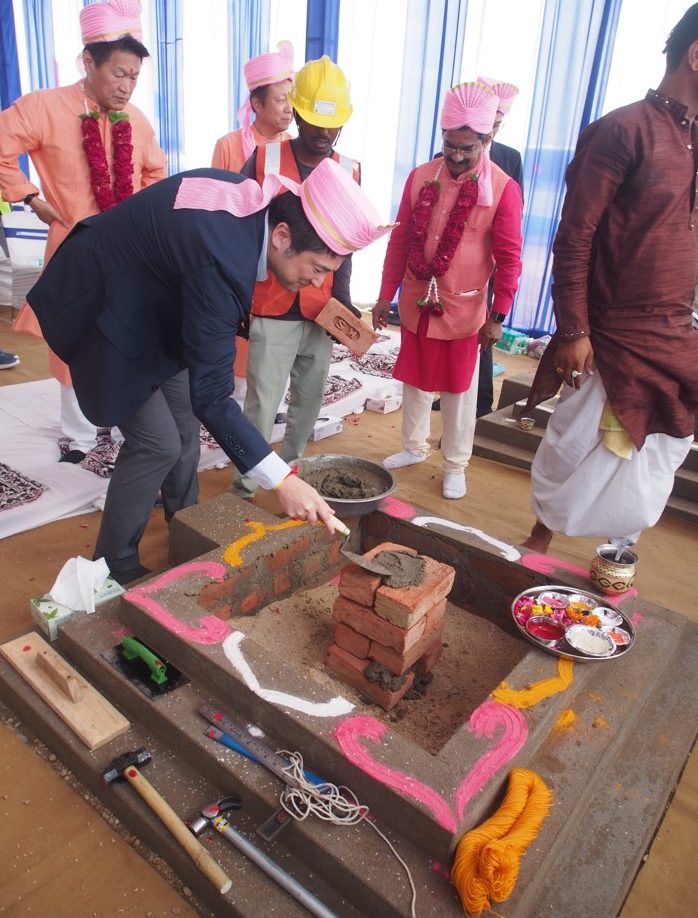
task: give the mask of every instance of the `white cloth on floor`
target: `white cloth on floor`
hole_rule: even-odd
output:
[[[664,434],[650,434],[640,450],[633,448],[630,458],[623,460],[605,447],[599,425],[607,396],[599,372],[587,377],[578,390],[565,386],[558,405],[551,417],[531,469],[531,506],[538,519],[552,531],[570,536],[596,537],[629,536],[654,525],[661,515],[672,490],[675,472],[685,460],[694,437],[677,438]]]

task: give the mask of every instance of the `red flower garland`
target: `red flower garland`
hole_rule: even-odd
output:
[[[408,268],[418,280],[428,280],[443,275],[449,268],[461,239],[470,211],[477,200],[478,190],[477,179],[467,178],[463,183],[444,229],[435,254],[431,262],[427,262],[424,252],[427,236],[427,230],[433,209],[439,197],[440,185],[437,180],[425,182],[419,194],[412,212],[408,253]]]
[[[80,115],[84,149],[86,154],[91,177],[91,186],[100,211],[107,211],[133,194],[132,131],[127,113],[111,112],[107,115],[112,125],[113,161],[114,182],[112,187],[105,151],[100,132],[98,111]]]

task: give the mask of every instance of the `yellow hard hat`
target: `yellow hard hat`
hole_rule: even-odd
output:
[[[324,128],[338,128],[344,125],[354,111],[350,101],[350,92],[349,83],[340,67],[331,61],[326,54],[321,59],[309,61],[296,73],[294,85],[289,93],[289,100],[300,117],[309,124]]]

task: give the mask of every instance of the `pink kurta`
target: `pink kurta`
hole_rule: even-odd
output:
[[[244,154],[241,130],[236,130],[220,138],[216,143],[212,159],[212,167],[235,172],[239,172],[242,167],[249,157]],[[269,143],[280,142],[291,138],[290,133],[282,132],[270,138],[263,135],[256,129],[253,121],[251,128],[255,146],[262,146]]]
[[[16,202],[39,189],[29,181],[19,167],[17,157],[27,151],[40,177],[43,196],[66,221],[67,228],[55,221],[49,227],[45,258],[46,263],[76,222],[100,212],[91,188],[91,179],[87,160],[83,150],[80,114],[85,111],[83,85],[79,82],[70,86],[34,92],[21,97],[0,114],[0,192],[6,201]],[[133,156],[133,186],[135,192],[165,177],[167,173],[166,157],[158,145],[152,127],[139,109],[129,104],[124,109],[129,115],[132,128]],[[15,323],[15,330],[41,334],[32,310],[25,304]],[[105,114],[98,120],[108,163],[111,170],[111,125]],[[59,381],[70,384],[67,367],[50,353],[51,370]],[[87,102],[91,110],[95,109],[94,103]]]

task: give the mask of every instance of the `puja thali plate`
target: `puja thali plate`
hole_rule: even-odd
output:
[[[561,585],[547,585],[530,588],[517,595],[512,604],[512,617],[517,627],[524,637],[540,649],[560,657],[580,662],[590,662],[617,659],[629,651],[635,642],[635,629],[628,617],[617,607],[610,605],[607,597],[600,597],[590,592]]]

